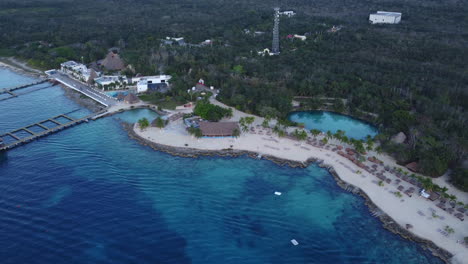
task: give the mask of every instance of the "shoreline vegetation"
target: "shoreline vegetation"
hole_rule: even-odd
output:
[[[168,145],[160,144],[144,138],[136,133],[134,124],[121,122],[122,127],[127,131],[129,137],[144,146],[148,146],[154,150],[164,152],[176,156],[188,158],[196,158],[204,156],[232,157],[247,156],[254,159],[258,159],[258,153],[245,150],[226,149],[218,150],[206,150],[184,147],[177,147]],[[304,162],[301,162],[268,155],[262,155],[262,159],[268,160],[280,166],[288,166],[292,168],[305,168],[314,163],[320,167],[325,169],[332,175],[338,186],[347,191],[351,192],[364,198],[366,205],[371,213],[380,211],[380,209],[363,190],[358,187],[343,181],[332,165],[325,164],[324,161],[317,158],[310,158]],[[450,252],[438,246],[432,241],[422,238],[410,232],[406,229],[397,224],[395,220],[385,213],[382,213],[375,216],[383,223],[384,228],[404,238],[421,244],[423,248],[430,250],[433,255],[441,259],[446,263],[450,263],[450,259],[454,256]]]
[[[28,63],[21,62],[16,59],[12,57],[0,57],[0,68],[3,67],[15,72],[29,76],[38,78],[39,77],[44,77],[46,76],[43,71],[38,70],[31,67],[26,64]]]

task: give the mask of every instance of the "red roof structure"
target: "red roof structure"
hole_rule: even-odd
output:
[[[417,162],[413,162],[409,163],[406,165],[405,166],[407,169],[413,172],[417,172],[419,171],[419,167]]]

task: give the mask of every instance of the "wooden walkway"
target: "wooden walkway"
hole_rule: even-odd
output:
[[[64,114],[60,115],[47,119],[41,121],[27,126],[13,130],[4,134],[0,135],[0,151],[6,151],[33,141],[37,139],[60,131],[65,129],[90,120],[95,120],[95,117],[100,117],[107,112],[104,110],[99,112],[91,114],[82,118],[76,119],[70,117]],[[4,138],[8,136],[16,140],[8,144],[5,142]],[[38,132],[34,132],[30,129],[35,126],[40,127],[43,131]],[[25,132],[30,135],[22,138],[16,134],[20,132]],[[50,128],[43,124],[47,122],[51,122],[57,125],[51,128]],[[65,122],[61,122],[56,119],[66,119],[69,120]],[[2,145],[2,138],[4,143]]]

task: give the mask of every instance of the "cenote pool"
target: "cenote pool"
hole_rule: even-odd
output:
[[[427,250],[384,229],[381,222],[371,216],[362,198],[342,190],[327,171],[315,165],[304,169],[279,166],[269,161],[252,159],[247,157],[231,158],[213,157],[183,158],[156,151],[131,140],[121,125],[121,121],[134,122],[142,117],[155,118],[156,114],[146,109],[139,109],[75,126],[0,155],[0,259],[2,264],[99,263],[149,263],[205,264],[336,263],[443,263]],[[0,123],[4,130],[68,111],[83,116],[89,112],[68,100],[59,87],[51,87],[17,97],[0,103]],[[299,246],[292,246],[290,239],[297,239]],[[48,103],[40,103],[48,98],[54,98]],[[23,112],[19,106],[27,107],[29,111]],[[274,195],[275,191],[283,192],[281,196]],[[15,109],[15,113],[7,114],[11,109]]]
[[[366,122],[348,116],[326,111],[303,111],[299,112],[293,112],[288,116],[289,120],[299,123],[303,123],[307,129],[316,129],[320,130],[324,132],[330,131],[334,133],[338,130],[345,131],[346,135],[351,138],[359,139],[363,139],[367,137],[367,135],[374,136],[378,133],[377,128]]]

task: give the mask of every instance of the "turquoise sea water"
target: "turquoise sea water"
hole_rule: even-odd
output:
[[[142,117],[155,118],[156,114],[146,109],[141,109],[79,125],[0,155],[0,260],[5,264],[30,263],[47,264],[56,263],[235,263],[442,263],[426,250],[383,229],[381,223],[370,215],[362,198],[343,191],[327,171],[313,165],[305,169],[284,167],[265,160],[256,160],[245,157],[234,158],[204,157],[195,159],[176,157],[153,150],[129,139],[120,122],[134,122]],[[78,106],[64,97],[60,87],[51,87],[19,97],[0,102],[0,126],[2,130],[33,121],[45,116],[75,110]],[[35,105],[46,98],[55,98],[46,104]],[[292,246],[290,239],[296,239],[300,245]],[[8,113],[11,107],[16,107],[16,114]],[[283,192],[281,196],[274,196],[275,191]],[[81,110],[74,113],[86,114],[87,110]]]
[[[305,111],[303,112],[294,112],[289,115],[289,119],[294,122],[303,123],[307,129],[316,129],[320,130],[324,132],[330,131],[334,133],[338,130],[346,131],[345,132],[348,137],[358,139],[364,139],[367,135],[374,136],[378,133],[377,129],[373,126],[367,123],[360,120],[355,119],[351,117],[330,112],[320,111]]]
[[[37,80],[34,79],[34,78],[22,75],[20,75],[6,68],[4,68],[0,67],[0,89],[7,88],[11,88],[22,85],[30,83],[32,83]]]

